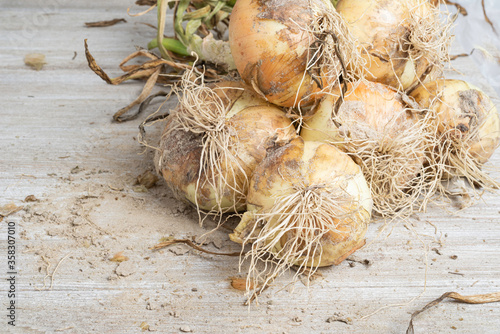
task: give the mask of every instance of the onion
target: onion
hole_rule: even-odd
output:
[[[419,120],[415,114],[416,110],[407,108],[405,101],[410,102],[404,95],[385,85],[366,81],[361,81],[355,84],[350,84],[344,98],[340,98],[340,91],[325,97],[318,105],[313,116],[306,120],[300,134],[306,140],[317,140],[326,141],[339,146],[359,164],[371,189],[374,203],[374,211],[383,216],[410,214],[416,209],[415,205],[419,202],[419,196],[425,187],[423,176],[423,167],[426,151],[429,144],[429,118]]]
[[[244,244],[252,243],[252,249],[246,256],[251,258],[249,279],[258,281],[264,276],[273,277],[292,265],[299,266],[298,274],[311,267],[313,271],[318,267],[338,264],[354,251],[364,245],[364,237],[371,214],[372,202],[368,187],[359,167],[344,153],[329,144],[307,141],[297,137],[284,145],[269,151],[267,156],[256,169],[251,179],[247,200],[247,211],[230,237],[233,241]],[[278,265],[272,269],[266,265],[271,272],[259,272],[256,266],[260,260],[266,261],[266,257],[270,252],[274,257],[273,263]]]
[[[410,0],[398,1],[376,0],[340,0],[335,8],[344,17],[353,36],[358,40],[360,51],[368,63],[366,67],[365,78],[404,90],[410,89],[430,76],[435,76],[440,73],[442,67],[441,63],[448,58],[448,49],[451,42],[450,23],[441,22],[439,9],[430,4],[428,0]]]
[[[415,88],[411,95],[421,106],[432,110],[437,120],[437,141],[435,149],[430,160],[443,169],[443,177],[464,176],[470,181],[484,187],[497,187],[498,183],[481,171],[482,165],[488,161],[500,143],[500,119],[494,105],[487,95],[478,88],[464,81],[458,80],[437,80]]]
[[[202,78],[188,80],[188,72],[183,80],[183,86],[177,89],[179,94],[179,104],[169,117],[155,157],[155,164],[176,196],[192,203],[199,209],[218,214],[244,210],[249,178],[254,168],[265,156],[267,142],[272,138],[276,140],[288,140],[296,134],[290,121],[280,109],[265,102],[239,82],[223,81],[208,86],[197,81]]]
[[[295,1],[277,0],[238,0],[233,9],[229,29],[229,42],[236,67],[243,80],[268,101],[280,106],[290,107],[304,106],[311,103],[325,91],[329,90],[339,82],[339,77],[343,70],[341,60],[346,65],[360,61],[361,59],[344,23],[329,0],[299,0]],[[351,74],[346,72],[343,79],[348,80]]]

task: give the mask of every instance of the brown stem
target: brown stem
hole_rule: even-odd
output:
[[[447,292],[440,297],[432,301],[419,310],[414,312],[411,316],[410,323],[408,328],[405,334],[414,334],[413,321],[416,316],[428,309],[438,304],[447,298],[451,298],[459,302],[471,304],[481,304],[495,302],[500,302],[500,292],[488,294],[475,295],[467,296],[463,296],[458,293],[454,292]]]
[[[224,256],[238,256],[245,255],[245,252],[223,253],[213,252],[205,249],[199,246],[192,241],[188,239],[174,239],[164,242],[160,243],[150,248],[150,249],[155,250],[157,250],[168,247],[175,244],[185,244],[197,250],[208,254]]]
[[[487,23],[491,26],[494,33],[497,34],[497,32],[492,22],[487,15],[485,7],[485,3],[484,0],[482,0],[481,3],[482,3],[482,7],[484,16]]]

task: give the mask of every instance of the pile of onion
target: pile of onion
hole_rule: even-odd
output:
[[[188,73],[183,80],[183,85],[177,89],[179,104],[170,114],[155,157],[155,165],[177,197],[195,205],[198,209],[217,214],[240,211],[246,207],[246,197],[249,179],[255,167],[265,156],[267,143],[271,140],[288,140],[296,135],[290,120],[280,109],[265,102],[240,82],[224,81],[206,85],[200,77],[193,79]]]
[[[459,177],[464,177],[472,184],[487,188],[498,188],[499,183],[481,170],[483,166],[493,154],[500,142],[500,118],[494,105],[488,96],[478,88],[464,81],[447,79],[432,81],[416,88],[410,95],[423,107],[430,109],[436,120],[436,142],[433,150],[429,156],[429,160],[438,171],[442,178]]]
[[[250,271],[248,284],[257,283],[274,278],[292,265],[298,266],[297,275],[309,269],[309,273],[314,272],[318,267],[339,264],[350,254],[364,245],[364,238],[371,215],[372,203],[370,191],[359,166],[346,154],[333,146],[325,143],[310,141],[297,137],[289,142],[270,150],[267,156],[256,169],[251,179],[247,200],[247,211],[231,236],[233,241],[243,244],[253,244],[246,256],[250,258]],[[258,269],[257,263],[264,260],[265,269]],[[267,254],[272,254],[273,258],[269,259]]]
[[[362,60],[344,22],[329,0],[299,0],[295,1],[279,0],[238,0],[233,8],[229,29],[229,42],[236,67],[243,80],[268,101],[279,106],[290,107],[306,106],[336,85],[342,80],[350,80],[354,75],[350,72],[343,70],[348,67],[353,71],[357,71]]]
[[[301,135],[306,140],[317,140],[329,142],[340,147],[346,152],[360,165],[372,192],[375,213],[389,217],[404,214],[410,214],[418,209],[420,194],[424,191],[425,183],[423,179],[425,154],[430,144],[429,117],[418,118],[419,111],[408,106],[411,101],[404,95],[383,84],[365,81],[349,85],[345,96],[339,91],[324,98],[318,105],[313,116],[305,120]]]
[[[340,0],[335,8],[342,15],[348,24],[349,30],[357,40],[359,50],[367,62],[364,75],[367,79],[385,84],[401,90],[410,90],[420,83],[441,73],[442,62],[449,58],[448,51],[452,37],[450,31],[451,23],[442,22],[440,10],[427,0],[409,0],[399,1],[377,0]]]

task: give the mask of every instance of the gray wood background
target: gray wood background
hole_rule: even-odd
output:
[[[467,295],[500,291],[500,195],[487,193],[472,206],[459,211],[456,205],[432,206],[427,213],[393,223],[383,230],[383,223],[372,223],[368,236],[368,246],[355,253],[352,261],[320,270],[321,276],[308,288],[301,282],[290,283],[291,275],[285,275],[260,297],[258,305],[244,306],[244,294],[230,287],[230,276],[244,276],[238,270],[238,259],[204,255],[180,245],[156,253],[149,249],[163,237],[172,236],[179,238],[203,235],[214,227],[213,222],[200,229],[194,210],[173,199],[163,182],[144,193],[134,184],[137,176],[153,167],[151,150],[144,150],[136,141],[138,120],[119,125],[111,121],[112,114],[135,98],[142,88],[142,83],[132,82],[117,86],[107,85],[87,68],[82,41],[88,37],[89,48],[100,65],[113,77],[121,74],[117,64],[138,46],[144,46],[155,34],[154,30],[140,22],[155,24],[154,13],[138,18],[127,17],[126,10],[134,1],[83,1],[54,0],[40,1],[0,2],[0,206],[13,202],[25,208],[9,218],[17,223],[17,326],[14,330],[6,324],[7,284],[0,282],[0,332],[39,333],[136,333],[145,330],[167,333],[185,332],[208,333],[404,333],[412,313],[448,290]],[[498,333],[500,326],[500,304],[471,305],[445,302],[420,315],[415,321],[415,333]],[[206,235],[206,248],[216,251],[237,251],[239,247],[229,241],[225,229]],[[470,59],[460,58],[452,64],[488,93],[493,93]],[[23,65],[24,55],[35,52],[45,54],[47,63],[40,72]],[[6,223],[0,223],[0,278],[6,274]],[[124,17],[129,21],[107,28],[86,28],[83,23]],[[499,180],[500,155],[497,151],[488,167]],[[148,129],[148,139],[154,144],[162,126],[153,126]],[[109,261],[119,251],[130,260],[120,263]],[[23,202],[27,195],[34,195],[38,202]],[[132,6],[132,13],[146,9]],[[173,107],[173,100],[162,108]]]

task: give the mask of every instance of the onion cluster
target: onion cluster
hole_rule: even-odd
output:
[[[340,0],[335,9],[330,0],[237,0],[231,15],[229,29],[229,42],[233,60],[242,81],[221,81],[208,85],[188,72],[178,90],[179,104],[169,117],[156,156],[156,165],[176,196],[192,203],[201,211],[220,215],[229,212],[240,212],[241,220],[229,238],[249,249],[241,259],[250,261],[247,287],[264,286],[290,266],[297,266],[297,274],[314,272],[318,267],[338,264],[364,244],[372,212],[385,218],[406,217],[425,208],[448,177],[464,176],[472,183],[492,188],[497,184],[480,169],[500,143],[500,120],[492,102],[483,92],[464,82],[442,78],[442,63],[448,56],[450,25],[440,19],[440,11],[426,0],[389,1],[385,0]]]

